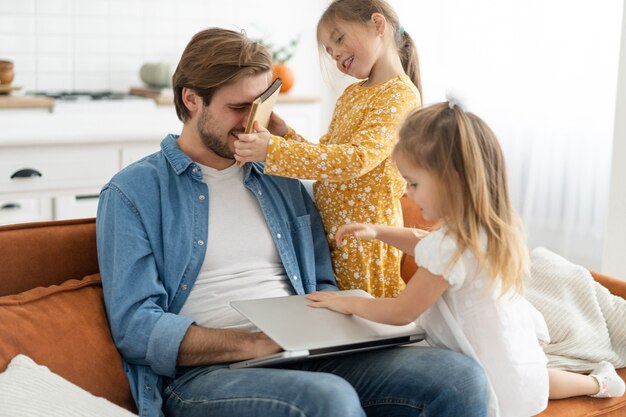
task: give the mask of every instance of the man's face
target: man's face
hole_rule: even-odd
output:
[[[199,111],[197,121],[197,129],[204,145],[219,157],[226,159],[234,160],[234,141],[238,139],[236,135],[244,132],[247,119],[251,106],[252,101],[268,87],[271,80],[271,73],[267,72],[245,77],[234,83],[221,87],[213,96],[208,106],[203,105]]]

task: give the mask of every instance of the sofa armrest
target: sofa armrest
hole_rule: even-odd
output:
[[[594,279],[609,290],[613,294],[622,298],[626,299],[626,280],[619,279],[614,277],[592,271],[591,273]]]

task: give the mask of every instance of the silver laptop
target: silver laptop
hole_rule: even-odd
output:
[[[320,308],[308,307],[309,300],[300,295],[291,296],[248,300],[232,301],[230,305],[249,320],[285,350],[283,352],[231,364],[230,368],[238,368],[270,366],[290,362],[338,355],[417,342],[424,338],[423,331],[414,323],[402,326],[397,326],[377,323],[355,316],[343,314]],[[341,291],[342,295],[372,297],[367,292],[360,290]]]

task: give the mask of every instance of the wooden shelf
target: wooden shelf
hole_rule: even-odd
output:
[[[0,96],[0,109],[8,109],[31,108],[45,108],[51,110],[53,109],[55,103],[54,99],[46,97],[38,97],[16,96],[6,95],[8,96]]]

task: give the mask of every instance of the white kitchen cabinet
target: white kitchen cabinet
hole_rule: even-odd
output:
[[[54,219],[51,199],[39,198],[32,198],[28,199],[0,200],[0,225],[37,221],[46,221]]]
[[[4,149],[0,154],[0,188],[5,193],[15,193],[26,195],[37,192],[58,191],[86,188],[90,188],[95,184],[102,184],[119,170],[120,164],[118,150],[114,147],[104,145],[98,146],[66,146],[17,147]]]
[[[53,200],[53,204],[54,220],[61,220],[79,218],[86,218],[95,217],[97,211],[98,201],[98,194],[84,194],[80,195],[74,195],[54,197]]]
[[[114,174],[129,164],[159,149],[160,137],[151,143],[127,144],[67,144],[38,147],[25,146],[0,149],[0,209],[0,224],[6,224],[32,221],[55,220],[89,217],[94,217],[97,209],[98,195],[101,188]]]
[[[104,102],[57,102],[52,113],[29,110],[0,110],[0,174],[0,207],[6,206],[4,210],[0,210],[0,224],[95,216],[100,189],[118,171],[133,161],[159,149],[159,144],[167,133],[180,133],[181,124],[176,117],[173,107],[165,108],[157,106],[150,100],[124,100]]]
[[[54,219],[59,220],[67,219],[95,217],[97,210],[99,193],[93,193],[87,194],[70,195],[54,197],[53,202],[53,207]],[[156,141],[148,145],[144,144],[137,144],[123,145],[114,149],[116,156],[116,168],[114,173],[123,168],[138,160],[159,150],[160,141]],[[100,182],[104,185],[113,175],[109,175]]]

